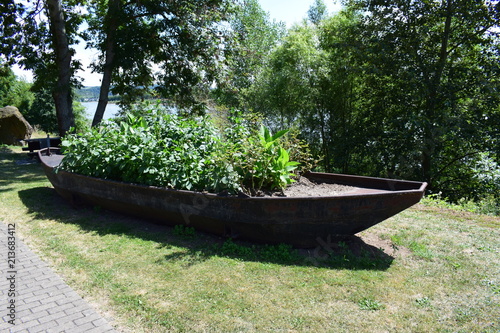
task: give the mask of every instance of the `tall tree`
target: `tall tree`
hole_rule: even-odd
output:
[[[252,88],[252,97],[253,109],[264,110],[267,116],[275,119],[275,122],[285,126],[290,126],[304,114],[314,109],[315,99],[318,93],[316,89],[319,76],[323,73],[322,67],[323,59],[321,52],[318,48],[318,41],[317,32],[314,27],[306,25],[298,25],[290,29],[287,35],[276,49],[270,54],[266,69],[260,75],[257,82]]]
[[[12,70],[7,66],[2,64],[0,59],[0,107],[11,105],[17,107],[25,116],[25,113],[30,107],[33,101],[34,97],[30,90],[32,84],[29,83],[22,79],[17,78]]]
[[[79,25],[83,20],[78,8],[83,2],[76,0],[63,2],[59,0],[39,0],[31,2],[18,2],[11,0],[7,0],[2,3],[2,21],[0,25],[3,36],[1,51],[9,63],[17,62],[26,69],[33,70],[35,79],[34,89],[50,89],[56,109],[59,133],[63,135],[75,124],[72,106],[72,88],[78,86],[78,82],[74,78],[74,72],[80,68],[79,62],[74,60],[71,45],[75,44]]]
[[[100,54],[98,62],[94,64],[94,70],[103,73],[100,98],[92,125],[98,124],[102,119],[107,102],[107,95],[113,83],[113,92],[122,96],[123,102],[127,102],[143,96],[153,86],[156,93],[163,97],[173,99],[181,106],[187,106],[198,110],[203,106],[195,96],[198,87],[202,84],[209,86],[213,82],[223,56],[221,46],[224,41],[226,28],[223,22],[231,9],[233,0],[202,0],[194,2],[187,0],[172,1],[164,0],[151,0],[124,2],[120,0],[95,0],[90,2],[89,27],[87,37],[91,45],[99,50]]]
[[[327,17],[328,13],[327,8],[323,0],[315,0],[314,4],[309,8],[308,13],[308,17],[311,22],[316,25],[318,25]]]
[[[430,188],[453,187],[457,188],[474,177],[471,167],[482,152],[493,152],[498,149],[498,137],[494,135],[499,104],[498,92],[500,73],[499,69],[498,37],[500,6],[498,1],[435,0],[431,1],[415,0],[374,1],[352,0],[346,2],[349,8],[362,14],[362,31],[357,38],[360,69],[365,73],[364,100],[367,119],[378,119],[374,124],[368,124],[367,133],[373,135],[367,147],[379,151],[386,170],[400,175],[424,179],[430,183]]]
[[[356,88],[356,73],[351,73],[352,61],[348,50],[339,47],[339,45],[350,39],[354,32],[348,34],[356,23],[352,17],[337,15],[318,24],[309,24],[305,22],[290,29],[287,35],[276,49],[270,55],[268,64],[251,90],[251,104],[254,109],[261,110],[279,126],[298,126],[302,131],[302,137],[306,139],[315,153],[322,156],[323,169],[349,172],[351,156],[354,154],[356,109],[354,103]]]
[[[20,4],[12,0],[5,0],[0,8],[3,12],[0,26],[6,38],[2,42],[2,52],[10,60],[18,62],[27,69],[33,70],[35,75],[34,89],[51,89],[56,108],[60,134],[64,134],[74,123],[71,92],[78,84],[74,73],[80,68],[80,64],[74,60],[72,46],[78,39],[80,26],[84,17],[88,18],[88,34],[84,35],[89,41],[89,45],[97,48],[102,53],[94,68],[103,74],[101,96],[94,123],[99,123],[104,112],[110,87],[113,82],[115,93],[120,94],[126,103],[144,95],[152,86],[160,96],[174,98],[179,105],[202,109],[202,104],[194,97],[198,87],[204,84],[208,86],[214,81],[218,66],[222,58],[225,26],[222,22],[232,6],[233,0],[168,1],[145,0],[141,1],[101,0],[40,0]]]
[[[92,122],[92,126],[96,126],[102,121],[107,104],[112,80],[113,71],[116,65],[115,59],[116,51],[116,36],[119,25],[119,12],[123,2],[119,0],[110,0],[108,1],[96,1],[92,7],[94,15],[88,17],[89,26],[91,31],[95,30],[99,31],[104,30],[105,34],[100,46],[104,63],[100,67],[103,77],[102,76],[101,86],[98,103]],[[105,19],[101,20],[102,16]],[[100,29],[96,28],[98,25]]]
[[[350,1],[346,11],[319,24],[295,26],[271,56],[268,65],[253,88],[255,109],[264,110],[281,124],[296,122],[313,148],[321,147],[319,152],[324,155],[323,166],[326,170],[389,177],[405,178],[429,181],[432,191],[443,191],[445,195],[454,200],[461,197],[478,198],[486,187],[483,165],[499,165],[489,161],[500,161],[500,65],[498,27],[499,2],[441,1],[416,1]]]
[[[230,29],[231,34],[226,45],[228,51],[224,68],[222,70],[222,76],[218,83],[216,92],[219,102],[228,107],[235,107],[240,108],[245,102],[246,91],[250,88],[263,68],[268,56],[279,43],[285,34],[286,30],[284,23],[271,20],[269,13],[265,12],[261,7],[258,0],[243,0],[239,4],[229,19]]]
[[[49,21],[50,30],[52,37],[53,48],[55,55],[55,62],[57,70],[57,81],[52,93],[54,99],[60,134],[64,135],[69,129],[75,125],[73,110],[71,79],[73,74],[71,68],[72,54],[70,47],[69,40],[66,31],[66,22],[61,0],[47,0],[46,5]]]
[[[11,100],[12,92],[15,82],[16,78],[12,70],[8,66],[4,65],[0,62],[0,107],[5,107],[3,106],[11,105]]]

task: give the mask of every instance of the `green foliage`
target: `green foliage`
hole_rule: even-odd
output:
[[[136,100],[150,93],[153,86],[156,95],[176,100],[178,105],[200,111],[203,107],[202,102],[196,94],[205,90],[212,84],[219,69],[224,52],[220,45],[228,40],[225,25],[221,24],[232,10],[233,2],[228,0],[202,0],[194,2],[189,0],[168,1],[164,0],[128,1],[112,0],[108,1],[94,0],[87,3],[89,13],[86,17],[88,28],[84,35],[85,40],[99,51],[98,59],[92,65],[95,70],[108,76],[101,88],[109,89],[110,85],[114,94],[120,94],[122,104],[132,104]]]
[[[307,26],[294,26],[282,42],[269,56],[268,66],[257,77],[256,82],[247,93],[247,103],[251,109],[262,110],[265,116],[289,126],[303,113],[309,113],[316,104],[317,87],[318,77],[324,72],[320,69],[322,64],[321,51],[316,48],[317,42],[317,37],[314,29]]]
[[[195,237],[196,233],[195,229],[191,227],[189,227],[182,225],[176,225],[173,230],[173,232],[175,235],[183,237],[188,239],[193,238]]]
[[[254,191],[260,191],[263,189],[281,189],[292,183],[294,174],[292,172],[300,164],[289,160],[289,153],[279,143],[279,139],[283,137],[289,130],[283,130],[272,135],[267,128],[261,125],[257,137],[250,137],[246,141],[240,154],[241,158],[236,165],[236,169],[243,177],[243,183],[249,187]]]
[[[6,16],[11,23],[8,29],[4,29],[1,51],[11,63],[16,63],[21,67],[28,70],[32,70],[34,77],[33,91],[49,90],[53,99],[57,114],[58,133],[63,134],[71,127],[76,125],[72,107],[72,89],[79,86],[78,80],[74,75],[81,67],[80,61],[73,59],[74,51],[71,47],[78,43],[78,31],[83,18],[81,7],[85,2],[74,1],[49,0],[32,2],[28,1],[14,3],[8,0],[6,8],[7,12]],[[50,112],[46,108],[42,113]]]
[[[26,119],[34,126],[38,128],[47,133],[57,133],[58,129],[57,122],[56,112],[52,97],[50,92],[47,88],[34,92],[35,97],[32,105],[25,115]]]
[[[81,86],[76,74],[82,64],[72,56],[76,53],[72,47],[83,40],[100,52],[93,66],[95,71],[104,74],[101,90],[105,96],[112,84],[115,92],[121,95],[123,103],[133,103],[136,98],[142,98],[152,86],[158,95],[175,99],[179,105],[189,107],[199,113],[205,108],[197,93],[207,91],[214,81],[226,48],[220,46],[226,41],[227,28],[223,23],[233,6],[233,0],[202,0],[194,2],[189,0],[169,1],[152,0],[124,2],[119,0],[64,1],[60,0],[30,1],[23,2],[8,0],[0,4],[2,12],[0,23],[1,40],[0,53],[11,62],[16,62],[25,69],[33,70],[36,90],[49,89],[55,101],[59,131],[62,135],[79,120],[74,118],[72,107],[72,90]],[[104,112],[105,104],[100,104],[97,120]],[[88,25],[83,29],[79,29],[84,22]]]
[[[416,298],[415,302],[418,307],[429,307],[431,306],[430,299],[427,297]]]
[[[429,184],[429,190],[443,193],[455,201],[462,197],[479,198],[474,191],[484,192],[485,188],[479,189],[473,168],[483,152],[498,154],[498,109],[500,102],[496,91],[500,84],[498,36],[499,17],[494,2],[441,1],[391,1],[379,5],[365,0],[348,1],[350,10],[371,14],[359,16],[359,32],[345,48],[351,50],[356,68],[363,79],[361,88],[362,98],[360,107],[361,119],[371,119],[364,123],[365,147],[362,159],[358,165],[374,174],[386,173],[390,176],[426,180]]]
[[[365,297],[358,301],[358,305],[361,310],[369,310],[374,311],[382,309],[386,308],[385,307],[383,304],[378,301],[371,298],[369,298]]]
[[[247,128],[242,119],[235,117],[231,120],[238,125],[220,129],[207,117],[189,119],[168,113],[154,104],[146,107],[141,106],[117,121],[110,121],[97,128],[93,128],[78,135],[69,135],[64,139],[62,144],[66,155],[60,167],[64,170],[97,177],[149,185],[164,186],[169,188],[220,193],[224,190],[233,195],[241,191],[257,195],[261,190],[280,190],[292,181],[292,172],[299,163],[290,161],[288,152],[277,142],[288,131],[281,131],[272,136],[267,129],[262,128],[259,135]]]
[[[361,0],[346,1],[347,8],[337,15],[322,20],[320,24],[303,24],[292,28],[279,46],[273,50],[265,67],[256,78],[256,84],[248,89],[246,103],[250,109],[258,109],[269,118],[268,123],[299,126],[302,136],[312,148],[315,156],[322,156],[321,167],[326,171],[405,179],[423,180],[429,183],[428,190],[434,193],[441,192],[455,202],[462,198],[477,201],[488,196],[499,198],[499,174],[491,169],[499,160],[500,99],[497,92],[500,86],[499,17],[494,2],[432,1],[405,1],[377,2]]]
[[[292,161],[301,161],[297,168],[294,172],[298,174],[303,174],[316,168],[320,162],[322,158],[321,156],[315,157],[311,151],[310,146],[303,140],[299,136],[301,135],[300,130],[296,127],[292,127],[286,135],[281,142],[282,146],[287,150]]]
[[[427,195],[421,200],[422,204],[433,207],[452,209],[453,210],[467,211],[472,213],[489,215],[496,216],[500,216],[500,198],[492,195],[487,195],[483,197],[479,200],[474,200],[462,198],[455,202],[450,202],[449,198],[443,197],[441,193]]]
[[[75,129],[77,133],[80,133],[87,130],[87,129],[90,125],[90,122],[88,118],[87,119],[86,109],[81,102],[75,99],[73,99],[73,112],[75,120]]]
[[[0,55],[5,56],[10,63],[8,64],[11,65],[14,59],[8,56],[13,49],[19,45],[16,34],[18,31],[20,23],[17,18],[23,12],[24,8],[23,4],[19,3],[15,3],[18,1],[10,0],[5,0],[0,3],[0,11],[3,15],[0,15],[0,36],[3,36],[0,40]]]
[[[253,108],[261,110],[271,122],[295,126],[301,129],[300,137],[307,141],[316,156],[322,156],[322,168],[329,171],[338,170],[348,173],[352,147],[356,141],[352,138],[356,134],[352,124],[356,118],[352,112],[353,104],[350,100],[354,91],[352,79],[346,75],[346,69],[349,65],[349,59],[335,49],[327,50],[323,47],[320,33],[325,25],[320,26],[306,25],[292,27],[282,44],[271,54],[268,67],[258,76],[256,85],[249,89],[247,104]],[[338,30],[345,31],[348,24],[339,25]]]
[[[220,247],[215,249],[223,256],[235,256],[240,257],[247,260],[256,259],[257,255],[257,251],[255,246],[250,247],[237,244],[232,241],[232,239],[227,239]]]
[[[311,22],[316,25],[320,24],[326,17],[328,15],[327,8],[325,4],[322,0],[315,0],[314,4],[309,8],[308,13],[308,17]]]
[[[1,67],[0,68],[0,107],[3,107],[9,105],[9,97],[11,93],[11,89],[13,81],[15,80],[15,76],[11,69],[9,67],[5,66],[0,62]]]
[[[152,112],[143,117],[130,114],[121,122],[108,122],[79,136],[71,135],[64,140],[63,145],[66,156],[61,167],[66,170],[97,177],[150,185],[163,186],[178,189],[219,192],[223,190],[234,192],[239,190],[238,184],[232,180],[237,175],[217,158],[219,138],[214,128],[207,119],[189,120],[166,114],[162,115]]]
[[[293,262],[297,262],[300,258],[298,251],[292,248],[292,246],[285,244],[280,244],[276,245],[269,245],[263,246],[260,252],[261,259],[272,262],[289,263]]]
[[[0,107],[4,107],[9,105],[17,107],[23,115],[30,107],[34,98],[32,93],[30,92],[31,84],[21,79],[17,78],[11,69],[7,66],[2,64],[1,58],[0,61]]]
[[[227,151],[225,155],[228,161],[239,174],[242,186],[250,195],[259,195],[266,190],[281,190],[294,181],[292,172],[298,167],[300,163],[295,161],[290,161],[289,147],[285,147],[283,139],[288,132],[288,130],[279,131],[273,135],[260,121],[251,115],[242,118],[238,113],[234,113],[229,118],[229,122],[224,131],[226,145],[224,150]]]
[[[53,98],[49,89],[45,88],[40,88],[33,91],[34,99],[30,107],[23,113],[28,122],[32,125],[47,133],[58,133],[58,122]],[[75,128],[77,132],[83,131],[88,125],[88,121],[85,114],[85,109],[81,103],[75,100],[73,102],[73,111],[75,119]]]
[[[246,92],[254,83],[259,72],[263,70],[268,55],[276,46],[286,33],[286,29],[284,23],[271,20],[270,16],[261,7],[258,0],[245,0],[238,3],[233,14],[229,19],[232,34],[227,46],[229,51],[226,55],[226,65],[219,79],[218,88],[214,91],[217,102],[228,107],[242,107],[245,102],[245,96]]]

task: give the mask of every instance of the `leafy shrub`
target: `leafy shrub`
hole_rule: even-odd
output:
[[[285,137],[283,137],[282,144],[285,149],[289,152],[290,159],[294,161],[300,161],[300,165],[297,166],[296,173],[302,174],[312,170],[318,166],[322,159],[322,157],[316,158],[314,157],[308,144],[304,141],[299,138],[300,134],[300,130],[296,127],[292,127]]]
[[[229,125],[219,129],[208,117],[187,119],[166,112],[155,105],[130,112],[119,120],[105,122],[99,127],[78,135],[69,135],[62,142],[65,157],[59,169],[101,178],[179,189],[235,194],[242,191],[251,194],[257,194],[264,190],[280,190],[293,181],[293,171],[300,163],[290,161],[288,151],[281,145],[280,140],[288,131],[281,131],[273,135],[265,128],[261,126],[257,132],[241,118],[231,117]]]
[[[463,198],[458,200],[456,203],[452,203],[448,198],[441,196],[441,193],[427,195],[421,200],[422,204],[434,207],[451,209],[455,210],[466,211],[478,214],[482,214],[494,216],[500,216],[500,202],[499,198],[493,195],[489,194],[485,195],[482,199],[475,201],[468,199]]]
[[[251,189],[252,194],[257,194],[263,189],[278,189],[283,188],[290,184],[294,175],[292,171],[297,167],[299,163],[290,161],[288,151],[283,148],[279,143],[279,139],[289,131],[284,130],[272,135],[267,128],[261,126],[257,135],[249,133],[245,140],[241,140],[242,143],[232,147],[232,149],[236,158],[233,162],[236,170],[241,177],[242,184],[247,188]]]
[[[237,175],[232,169],[217,157],[220,146],[216,130],[207,119],[181,119],[174,115],[151,112],[142,118],[129,114],[120,122],[107,122],[80,135],[70,135],[63,140],[62,145],[66,155],[60,167],[61,169],[90,176],[142,184],[168,187],[175,189],[218,191],[227,190],[234,193],[240,190]]]
[[[253,113],[243,114],[236,112],[230,112],[227,120],[221,121],[226,145],[225,150],[228,161],[237,171],[241,177],[241,184],[243,188],[250,190],[252,195],[259,195],[263,191],[271,189],[281,189],[293,182],[297,175],[310,171],[319,162],[313,158],[308,146],[297,137],[299,132],[295,129],[279,131],[273,135],[268,128],[262,125],[262,117],[258,114]]]

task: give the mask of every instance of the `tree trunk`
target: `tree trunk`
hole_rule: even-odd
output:
[[[55,104],[58,123],[59,133],[63,137],[69,129],[75,125],[72,103],[71,80],[71,54],[65,27],[65,19],[60,0],[46,0],[47,7],[54,46],[58,76],[56,87],[52,93]]]
[[[118,11],[120,7],[120,0],[110,0],[108,4],[108,10],[106,20],[108,24],[106,41],[105,62],[103,69],[103,78],[101,84],[99,99],[96,111],[92,122],[92,126],[97,126],[102,121],[106,107],[108,103],[108,96],[109,94],[114,66],[115,52],[115,33],[118,27]]]
[[[435,127],[435,123],[439,122],[436,113],[436,109],[438,104],[439,94],[441,87],[443,73],[448,60],[448,48],[451,31],[451,25],[453,14],[453,5],[452,0],[443,0],[442,5],[446,8],[446,12],[444,26],[438,58],[434,72],[434,76],[430,78],[427,89],[428,93],[426,105],[426,118],[427,124],[424,130],[424,149],[422,153],[422,167],[424,180],[429,183],[429,189],[432,189],[434,175],[433,166],[433,159],[435,159],[436,149],[435,149],[439,134]]]

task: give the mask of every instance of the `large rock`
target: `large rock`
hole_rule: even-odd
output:
[[[19,140],[29,139],[33,133],[33,129],[29,123],[25,119],[17,108],[12,106],[8,106],[0,109],[0,143],[11,145],[18,145],[20,144]]]

